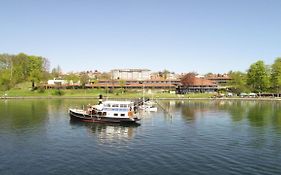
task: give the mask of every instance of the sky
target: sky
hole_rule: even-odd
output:
[[[203,74],[208,72],[223,73],[231,70],[238,71],[246,71],[250,65],[258,60],[263,60],[267,64],[272,64],[276,57],[281,57],[281,0],[275,0],[0,0],[0,53],[18,54],[22,52],[31,55],[43,56],[50,61],[51,68],[60,66],[64,72],[91,70],[107,71],[118,68],[147,68],[153,71],[158,71],[166,69],[178,73],[191,71]]]

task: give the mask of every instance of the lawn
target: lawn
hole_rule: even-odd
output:
[[[25,82],[27,83],[23,83],[19,84],[14,88],[7,91],[0,91],[0,96],[17,97],[66,97],[64,98],[71,97],[97,97],[101,94],[106,97],[113,98],[140,98],[144,96],[150,98],[209,98],[213,96],[214,94],[205,93],[187,94],[181,95],[175,94],[171,94],[167,92],[163,92],[158,90],[150,90],[146,91],[138,90],[128,90],[124,92],[123,93],[121,89],[114,89],[113,92],[109,93],[110,92],[103,89],[45,89],[39,89],[32,91],[31,88],[31,83]]]

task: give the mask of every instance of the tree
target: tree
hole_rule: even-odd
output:
[[[84,73],[83,72],[80,76],[80,82],[83,88],[85,88],[85,85],[89,82],[89,78],[88,74]]]
[[[249,69],[247,73],[247,85],[255,92],[262,92],[266,91],[269,87],[270,82],[269,79],[269,75],[267,71],[266,66],[263,61],[257,61],[257,62],[252,64]]]
[[[281,58],[276,58],[275,62],[274,63],[271,67],[272,68],[271,71],[272,71],[271,76],[271,83],[272,87],[275,92],[280,93],[281,91]]]
[[[36,56],[30,56],[26,54],[22,53],[18,54],[19,55],[0,54],[0,80],[2,85],[0,85],[5,87],[3,88],[9,90],[7,89],[11,88],[17,84],[28,80],[32,82],[32,86],[34,90],[35,82],[39,82],[43,80],[48,78],[48,60],[42,57]]]
[[[108,73],[104,72],[100,74],[97,78],[97,79],[102,80],[110,80],[112,77],[110,73]]]
[[[47,60],[41,57],[35,56],[28,56],[28,69],[29,75],[28,79],[32,82],[32,90],[36,89],[35,88],[35,83],[39,83],[43,79],[45,70],[44,69],[44,65],[45,65],[44,61]]]
[[[0,73],[0,90],[4,90],[4,91],[8,90],[13,86],[12,82],[10,78],[10,71],[6,69],[5,70],[1,70]]]
[[[169,70],[165,69],[163,71],[159,71],[158,74],[158,76],[166,80],[171,72]]]
[[[78,82],[80,79],[81,78],[77,75],[73,73],[70,73],[66,75],[65,74],[63,78],[69,82],[69,83],[71,82],[75,83],[73,82]]]
[[[239,94],[243,92],[247,92],[248,91],[247,82],[246,83],[247,79],[247,75],[246,74],[239,71],[235,71],[235,72],[230,71],[228,74],[231,79],[228,85],[231,87],[232,91],[233,92],[237,94]]]
[[[126,82],[125,80],[119,80],[119,82],[121,93],[124,93],[125,92],[125,88]]]
[[[60,78],[61,74],[62,74],[62,70],[60,66],[58,65],[57,67],[52,69],[51,74],[53,78]]]

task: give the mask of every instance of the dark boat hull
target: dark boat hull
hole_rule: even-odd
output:
[[[97,123],[135,123],[140,120],[137,118],[129,119],[131,118],[113,118],[101,116],[93,115],[87,115],[75,112],[71,110],[69,110],[69,114],[71,118],[71,120],[77,120],[82,122]]]

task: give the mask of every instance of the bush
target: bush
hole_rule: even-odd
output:
[[[38,93],[45,93],[45,88],[43,87],[39,87],[38,89]]]
[[[65,94],[65,92],[59,89],[57,89],[51,94],[54,95],[61,96]]]

